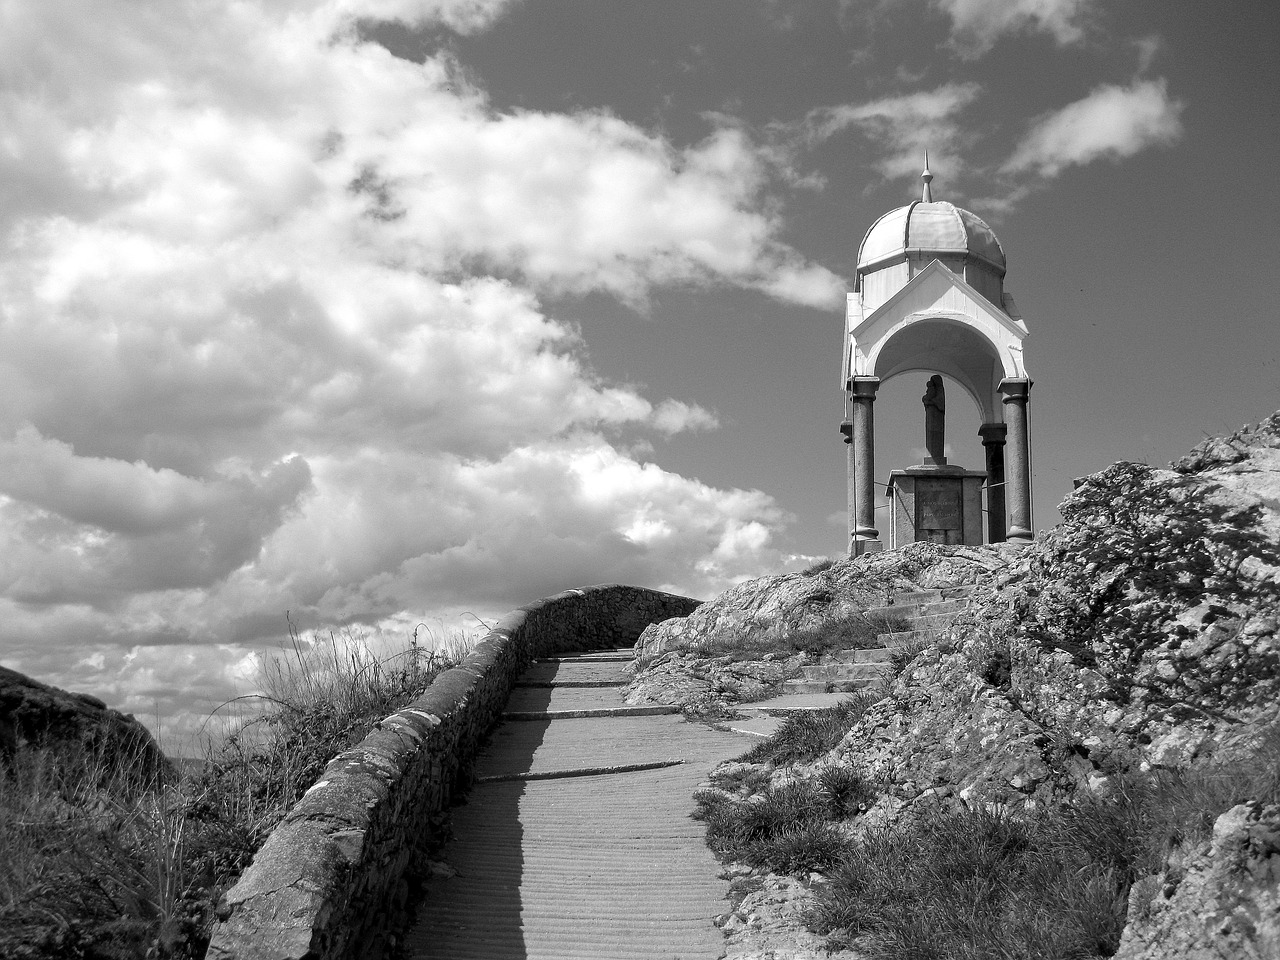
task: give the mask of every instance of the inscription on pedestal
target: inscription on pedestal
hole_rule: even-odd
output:
[[[962,484],[954,479],[938,479],[919,477],[916,482],[917,530],[960,531],[962,527]]]

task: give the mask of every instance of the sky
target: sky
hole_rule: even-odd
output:
[[[624,581],[707,598],[746,578],[791,570],[847,550],[840,366],[843,306],[862,236],[878,216],[917,197],[927,148],[935,195],[981,215],[999,235],[1009,263],[1006,282],[1029,328],[1035,527],[1048,528],[1073,479],[1122,458],[1157,463],[1280,408],[1280,236],[1275,184],[1280,145],[1280,8],[1268,0],[1209,7],[1186,0],[310,0],[7,0],[0,16],[0,663],[57,685],[93,693],[181,741],[230,698],[253,693],[258,669],[295,627],[305,636],[342,632],[401,647],[419,624],[437,639],[569,586]],[[876,401],[878,477],[923,455],[922,374],[885,382]],[[953,388],[947,408],[951,460],[980,468],[977,411]]]

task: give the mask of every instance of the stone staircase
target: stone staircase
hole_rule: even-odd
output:
[[[907,631],[881,633],[878,638],[882,645],[875,648],[840,650],[827,655],[821,663],[805,666],[801,677],[784,681],[783,694],[805,694],[853,691],[876,684],[890,668],[890,657],[894,649],[930,639],[938,632],[951,625],[967,604],[967,599],[976,587],[963,586],[899,593],[888,605],[867,609],[868,616],[896,616],[905,618],[911,627]]]

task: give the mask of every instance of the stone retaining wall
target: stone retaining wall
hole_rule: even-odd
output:
[[[504,616],[459,666],[441,674],[419,700],[387,718],[357,746],[337,756],[267,840],[249,868],[220,904],[207,960],[372,960],[382,955],[402,921],[408,893],[408,867],[420,860],[455,791],[466,786],[477,752],[505,706],[515,681],[537,657],[634,644],[645,625],[690,613],[700,601],[648,589],[618,585],[602,585],[569,591],[531,603]]]

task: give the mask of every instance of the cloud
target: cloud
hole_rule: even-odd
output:
[[[801,136],[810,143],[820,142],[849,128],[855,129],[873,144],[880,157],[874,167],[887,179],[918,175],[923,167],[925,149],[929,151],[931,163],[945,168],[955,177],[963,167],[961,152],[967,137],[957,119],[963,110],[976,100],[982,90],[978,83],[948,83],[931,90],[882,98],[859,104],[847,104],[816,109],[807,116],[801,128]]]
[[[696,405],[692,405],[676,400],[669,399],[662,402],[653,412],[652,421],[656,428],[666,434],[673,434],[694,430],[712,430],[719,426],[718,418],[712,413]]]
[[[841,281],[788,246],[770,193],[778,162],[746,132],[725,123],[688,148],[606,113],[497,112],[446,53],[413,64],[358,36],[362,16],[482,30],[508,3],[355,0],[155,6],[114,0],[25,1],[0,12],[0,304],[0,640],[8,665],[83,689],[102,688],[128,710],[195,710],[209,697],[233,696],[254,656],[284,633],[286,610],[305,626],[357,624],[378,632],[471,609],[489,616],[545,593],[607,578],[708,595],[775,562],[775,538],[790,520],[765,493],[710,487],[641,459],[646,436],[716,428],[712,411],[604,379],[590,367],[577,333],[543,308],[544,294],[601,292],[641,304],[656,285],[696,284],[758,289],[799,304],[828,305],[841,297]]]
[[[1169,97],[1165,79],[1136,80],[1128,86],[1108,85],[1098,87],[1087,96],[1037,120],[1003,166],[1003,171],[1013,173],[1031,172],[1052,179],[1070,166],[1086,164],[1101,158],[1117,160],[1131,156],[1151,146],[1170,145],[1182,136],[1181,114],[1184,104]]]
[[[951,18],[951,43],[963,56],[972,58],[987,53],[1003,35],[1027,31],[1048,34],[1060,45],[1078,43],[1084,38],[1086,25],[1098,5],[1098,0],[933,0],[934,6]]]

